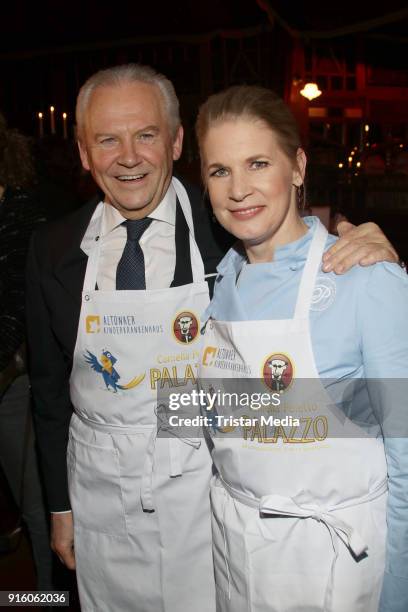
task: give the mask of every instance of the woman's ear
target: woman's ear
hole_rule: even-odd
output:
[[[299,148],[296,154],[296,164],[293,173],[293,185],[299,187],[304,181],[306,166],[307,161],[305,153],[303,149]]]

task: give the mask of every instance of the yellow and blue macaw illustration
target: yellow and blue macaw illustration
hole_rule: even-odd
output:
[[[102,376],[108,391],[110,386],[116,394],[118,389],[123,390],[127,390],[135,387],[140,384],[145,377],[145,374],[134,377],[127,385],[121,385],[117,384],[119,379],[121,378],[117,370],[112,366],[117,362],[117,358],[108,350],[103,350],[99,362],[97,357],[87,349],[87,354],[84,355],[86,362],[90,364],[93,370],[103,375]]]

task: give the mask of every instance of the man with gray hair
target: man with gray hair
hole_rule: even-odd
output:
[[[32,384],[36,405],[35,418],[51,516],[53,549],[69,568],[76,568],[82,612],[215,612],[215,603],[210,539],[209,482],[211,474],[210,454],[202,440],[175,437],[158,437],[155,413],[158,389],[194,383],[195,362],[200,334],[190,341],[192,350],[180,353],[180,342],[173,331],[179,313],[192,312],[198,321],[210,298],[205,277],[214,273],[222,254],[213,237],[207,213],[198,194],[172,176],[174,162],[181,154],[183,135],[174,88],[167,79],[150,68],[131,64],[100,71],[86,82],[78,95],[77,114],[79,149],[83,166],[90,171],[104,195],[100,202],[92,202],[70,216],[45,228],[33,237],[28,264],[27,315],[31,350]],[[371,250],[383,257],[383,250],[375,244]],[[363,254],[357,239],[357,260]],[[350,247],[345,244],[346,256],[350,262]],[[174,363],[170,377],[168,363]]]
[[[53,548],[68,568],[76,568],[82,611],[215,612],[215,600],[210,539],[209,482],[211,474],[211,457],[203,440],[158,436],[155,410],[161,377],[166,384],[163,354],[173,361],[180,381],[190,372],[186,385],[193,383],[195,351],[184,354],[182,363],[175,360],[181,348],[173,329],[180,312],[189,311],[198,317],[210,300],[205,275],[213,271],[222,254],[214,241],[201,196],[172,177],[173,163],[181,154],[183,131],[180,123],[178,101],[171,83],[149,67],[126,65],[98,72],[83,85],[77,100],[78,145],[83,166],[90,171],[104,194],[103,201],[91,203],[70,217],[36,235],[31,248],[28,277],[28,320],[32,359],[32,383],[36,401],[36,421],[51,514]],[[190,343],[199,344],[199,334]]]

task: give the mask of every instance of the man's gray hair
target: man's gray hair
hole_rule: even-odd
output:
[[[164,107],[167,114],[168,122],[172,136],[175,137],[177,130],[180,125],[179,102],[173,84],[163,75],[157,72],[151,67],[133,63],[129,63],[98,71],[94,74],[84,83],[79,92],[76,107],[76,119],[78,134],[78,138],[81,139],[83,132],[85,114],[91,95],[96,88],[106,86],[119,86],[123,84],[138,82],[146,83],[154,85],[159,89],[164,103]]]

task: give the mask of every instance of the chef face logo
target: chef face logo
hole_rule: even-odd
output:
[[[262,372],[263,379],[268,388],[275,392],[282,393],[290,386],[293,378],[293,366],[291,361],[287,355],[276,353],[275,354],[269,355],[264,362]]]
[[[100,331],[100,317],[97,315],[88,315],[86,318],[86,333],[99,333]]]
[[[192,312],[188,311],[183,311],[177,315],[173,323],[173,333],[178,342],[185,344],[188,344],[194,341],[197,336],[199,327],[197,318]]]

